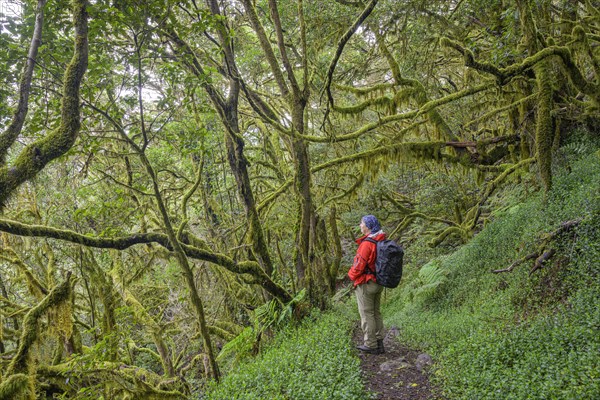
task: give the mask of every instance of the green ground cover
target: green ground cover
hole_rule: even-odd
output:
[[[548,194],[538,193],[505,208],[475,238],[452,254],[432,260],[419,268],[413,267],[402,289],[393,293],[385,308],[386,323],[400,326],[401,340],[431,352],[438,362],[434,376],[449,399],[589,399],[600,398],[600,268],[600,153],[596,151],[556,173],[554,187]],[[491,270],[506,268],[514,261],[534,251],[548,234],[559,228],[561,223],[575,220],[582,221],[571,231],[559,235],[548,244],[547,249],[554,249],[556,254],[546,266],[530,275],[533,259],[514,268],[513,273],[493,274]]]
[[[289,327],[277,335],[256,358],[243,361],[217,385],[210,388],[202,399],[308,399],[363,399],[368,398],[361,380],[359,360],[356,356],[354,346],[351,342],[351,334],[356,318],[351,308],[342,305],[331,311],[324,313],[316,313],[305,319],[299,327]]]

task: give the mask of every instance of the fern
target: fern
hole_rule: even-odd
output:
[[[560,153],[566,156],[582,156],[589,153],[598,148],[598,140],[594,138],[586,132],[580,131],[575,131],[560,148]]]
[[[270,328],[279,328],[286,325],[291,319],[293,315],[293,312],[297,305],[304,300],[307,291],[303,288],[290,302],[283,304],[278,299],[273,299],[259,307],[255,311],[256,324],[255,325],[257,332],[261,333]]]
[[[434,294],[439,287],[447,281],[447,272],[445,268],[443,268],[441,261],[436,259],[424,265],[419,271],[418,276],[413,283],[410,292],[410,296],[416,299],[420,299],[425,300]]]
[[[223,347],[217,358],[220,361],[227,360],[231,360],[232,365],[236,365],[247,357],[256,353],[260,338],[265,331],[272,328],[282,328],[292,320],[296,306],[305,299],[306,291],[304,288],[289,302],[284,304],[275,298],[254,310],[254,326],[247,327],[237,336]]]
[[[589,151],[589,144],[583,141],[574,141],[565,145],[561,148],[561,151],[567,154],[577,155],[581,155],[587,153],[585,152]]]
[[[237,365],[241,361],[252,354],[256,340],[256,336],[252,327],[246,327],[240,334],[223,346],[217,357],[217,361],[221,362],[230,358],[232,366]]]

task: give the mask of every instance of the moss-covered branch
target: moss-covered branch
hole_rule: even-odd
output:
[[[441,38],[441,44],[446,47],[452,48],[462,54],[464,58],[465,65],[480,71],[488,73],[495,76],[502,82],[505,80],[505,77],[500,69],[495,66],[491,64],[477,61],[474,56],[473,52],[465,48],[457,42],[445,37]]]
[[[509,111],[522,105],[523,104],[536,99],[539,93],[535,93],[525,97],[505,106],[497,108],[484,114],[479,117],[468,122],[466,126],[476,125],[481,123],[493,117],[494,116],[506,111]]]
[[[382,117],[378,121],[367,124],[352,132],[344,134],[338,136],[328,137],[309,135],[298,135],[298,137],[310,142],[325,143],[341,142],[358,138],[365,134],[390,123],[417,117],[424,114],[428,114],[432,110],[438,107],[460,99],[486,90],[493,87],[493,83],[485,83],[480,85],[462,90],[443,97],[438,99],[428,101],[422,104],[419,109],[410,111],[403,113]]]
[[[73,145],[80,129],[80,105],[79,94],[80,86],[88,64],[88,16],[86,10],[87,0],[74,0],[72,4],[75,30],[75,48],[73,56],[66,69],[63,79],[63,90],[61,112],[61,119],[59,127],[55,129],[42,138],[25,147],[11,166],[0,167],[0,205],[5,203],[10,194],[23,183],[35,177],[49,162],[66,153]]]
[[[26,373],[30,373],[30,352],[31,348],[37,339],[39,331],[39,320],[50,307],[55,307],[70,299],[71,287],[70,278],[72,273],[68,273],[67,278],[62,284],[56,287],[39,303],[27,313],[24,319],[21,336],[18,349],[7,370],[7,377],[13,374]]]
[[[156,243],[170,250],[172,249],[167,235],[159,233],[142,233],[124,237],[106,238],[80,234],[73,231],[38,225],[28,225],[5,219],[0,219],[0,231],[27,237],[46,237],[78,244],[89,247],[123,250],[138,244],[145,244]],[[256,262],[248,261],[238,263],[226,255],[198,248],[185,242],[187,235],[183,234],[181,244],[187,256],[199,260],[208,261],[224,267],[230,271],[239,274],[249,274],[254,276],[256,283],[261,285],[268,291],[283,301],[289,301],[292,297],[283,287],[273,281]]]
[[[242,0],[246,13],[258,38],[266,60],[268,63],[281,92],[284,97],[289,94],[289,90],[287,86],[268,37],[260,21],[253,2],[249,0]]]
[[[464,56],[466,66],[494,75],[500,85],[504,85],[510,82],[513,78],[521,75],[526,71],[532,68],[540,62],[550,57],[555,56],[560,58],[572,84],[583,93],[591,97],[596,103],[600,103],[600,84],[587,80],[575,63],[568,47],[562,46],[549,46],[526,58],[522,62],[513,64],[505,68],[498,68],[490,64],[476,61],[472,52],[458,43],[447,38],[442,38],[441,43],[446,46],[455,49]]]
[[[395,81],[397,85],[406,86],[412,89],[408,92],[414,99],[419,107],[422,107],[430,101],[424,86],[421,82],[415,79],[408,79],[402,76],[400,71],[400,67],[385,43],[384,37],[376,30],[375,35],[379,49],[387,60],[393,75]],[[449,126],[438,110],[434,107],[426,111],[429,120],[436,130],[439,138],[456,141],[459,138],[454,134]],[[395,96],[396,104],[398,104],[402,97]]]
[[[20,373],[9,376],[9,377],[0,383],[0,400],[31,400],[35,399],[35,394],[30,392],[27,390],[32,384],[32,377],[26,374]]]
[[[351,106],[340,106],[334,105],[333,108],[336,112],[343,114],[357,114],[365,111],[368,107],[383,108],[389,113],[387,114],[392,114],[396,111],[397,103],[394,98],[383,96],[374,98],[365,100],[361,103]]]
[[[336,88],[356,95],[363,96],[369,95],[373,93],[382,93],[386,90],[394,87],[394,84],[388,83],[382,83],[367,87],[356,87],[334,83],[332,85]]]
[[[165,379],[150,371],[140,368],[119,363],[101,362],[91,365],[87,364],[84,370],[74,362],[52,366],[43,366],[38,369],[38,379],[48,382],[51,386],[68,394],[74,395],[80,388],[88,388],[88,393],[108,394],[109,398],[125,398],[155,400],[182,400],[188,398],[189,390],[186,383],[177,378]]]
[[[28,110],[29,97],[34,68],[36,62],[38,50],[41,43],[43,21],[44,17],[43,10],[47,0],[38,0],[36,11],[35,26],[26,61],[22,74],[19,86],[19,99],[11,122],[7,129],[0,136],[0,165],[4,164],[7,152],[21,132]]]
[[[419,142],[405,142],[384,146],[379,146],[372,149],[342,157],[317,165],[311,168],[311,173],[313,173],[339,165],[343,164],[393,155],[401,155],[408,158],[418,158],[432,160],[437,160],[444,159],[451,162],[460,163],[465,166],[476,167],[478,166],[475,152],[472,157],[458,157],[452,156],[442,153],[442,148],[456,148],[475,147],[492,144],[504,141],[511,141],[518,137],[513,135],[508,137],[485,139],[478,142],[451,142],[441,141]],[[259,204],[258,209],[262,210],[288,189],[293,183],[293,179],[289,179],[276,190],[272,193]],[[0,231],[2,221],[0,219]]]

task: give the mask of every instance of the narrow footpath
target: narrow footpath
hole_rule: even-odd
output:
[[[390,327],[384,340],[385,353],[379,355],[359,353],[365,384],[368,390],[375,395],[374,399],[381,400],[389,400],[394,399],[409,400],[442,399],[439,395],[436,395],[433,387],[430,383],[427,375],[432,362],[431,356],[402,346],[396,338],[398,334],[398,328]],[[362,334],[358,325],[354,332],[354,343],[362,343]]]

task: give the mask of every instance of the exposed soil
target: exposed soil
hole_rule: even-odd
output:
[[[399,399],[406,400],[443,399],[440,395],[435,394],[435,388],[430,384],[427,373],[428,366],[422,367],[422,357],[417,361],[418,356],[423,353],[416,350],[410,349],[401,345],[397,338],[397,329],[391,327],[384,341],[385,353],[379,355],[362,353],[358,350],[366,387],[373,394],[373,398],[378,400]],[[354,332],[354,343],[362,345],[362,332],[358,326]]]

